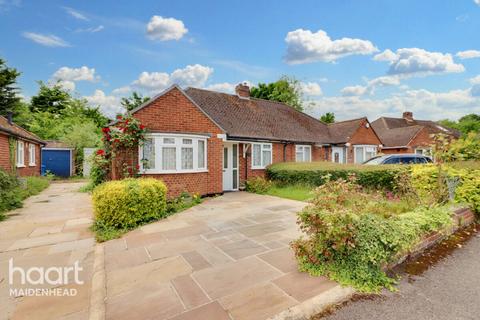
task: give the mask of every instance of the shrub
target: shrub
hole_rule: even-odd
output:
[[[3,212],[16,208],[21,207],[23,198],[19,192],[20,184],[17,178],[13,175],[12,175],[1,169],[0,170],[0,220],[4,219],[3,218]]]
[[[267,192],[272,185],[272,182],[262,177],[255,177],[248,179],[245,183],[245,187],[246,191],[254,193],[263,194]]]
[[[50,180],[48,178],[42,177],[33,176],[24,178],[25,180],[25,184],[23,188],[21,190],[22,198],[25,199],[31,196],[39,194],[42,191],[47,188],[50,184]]]
[[[357,177],[357,182],[359,185],[371,188],[394,190],[396,186],[395,181],[396,176],[402,167],[397,166],[386,165],[378,166],[354,165],[342,165],[325,162],[313,162],[309,163],[280,163],[272,165],[267,168],[267,177],[273,181],[289,184],[305,183],[314,186],[320,186],[329,180],[346,179],[353,174]]]
[[[427,198],[432,196],[438,198],[442,196],[448,198],[448,187],[446,184],[446,179],[458,178],[458,184],[455,188],[454,193],[454,200],[459,203],[467,203],[478,213],[480,213],[480,169],[477,163],[466,162],[468,163],[457,162],[455,163],[450,163],[439,166],[434,164],[413,166],[411,170],[412,184],[421,197]],[[443,191],[444,194],[437,195]]]
[[[311,204],[298,214],[298,223],[307,236],[294,241],[292,245],[299,263],[300,270],[308,272],[313,275],[325,275],[345,285],[350,285],[361,291],[370,292],[378,292],[382,287],[392,288],[395,280],[388,277],[382,269],[400,254],[410,249],[427,234],[446,227],[452,222],[450,210],[446,207],[436,207],[430,208],[422,206],[414,209],[414,204],[406,205],[396,214],[391,214],[389,203],[401,203],[401,200],[389,201],[378,192],[367,193],[350,181],[339,180],[328,182],[315,190],[315,196]],[[371,211],[375,207],[377,211]]]
[[[107,182],[94,189],[92,197],[95,215],[95,219],[105,225],[119,229],[128,228],[132,228],[145,223],[162,218],[166,216],[166,197],[167,189],[165,185],[162,181],[153,178],[135,179],[127,179]]]
[[[181,195],[175,198],[171,198],[167,200],[167,208],[166,210],[168,214],[169,215],[185,210],[200,203],[201,203],[202,199],[201,198],[198,194],[194,194],[192,195],[187,192],[183,192]]]

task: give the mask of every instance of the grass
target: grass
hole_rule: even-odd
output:
[[[312,191],[313,187],[306,185],[302,185],[298,184],[294,185],[274,185],[269,188],[266,194],[283,198],[301,201],[307,201],[313,197]]]

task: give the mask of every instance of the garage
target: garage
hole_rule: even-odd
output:
[[[42,175],[49,173],[53,174],[60,177],[69,177],[74,174],[73,155],[73,149],[61,142],[53,141],[47,141],[47,145],[42,149]]]

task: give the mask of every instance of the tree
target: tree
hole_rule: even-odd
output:
[[[69,92],[68,92],[58,83],[52,86],[48,86],[43,81],[39,81],[40,88],[38,94],[31,98],[30,111],[35,112],[48,112],[54,114],[59,114],[71,104],[72,98]]]
[[[149,97],[145,97],[138,93],[134,91],[130,97],[125,97],[121,99],[121,104],[128,110],[126,111],[130,111],[141,105],[146,102],[150,99]]]
[[[473,132],[480,133],[480,115],[476,114],[469,114],[462,117],[457,121],[452,121],[447,119],[439,121],[439,123],[447,127],[459,130],[463,135],[467,135],[468,133]]]
[[[267,84],[263,83],[259,83],[257,87],[252,87],[250,91],[250,96],[257,98],[275,101],[282,102],[293,107],[294,108],[299,111],[303,111],[302,100],[302,93],[301,86],[299,81],[292,77],[283,76],[275,82],[269,83]]]
[[[18,89],[16,86],[16,81],[20,74],[17,70],[13,68],[9,68],[4,60],[0,58],[0,115],[6,116],[10,112],[16,112],[17,107],[20,102],[20,98],[18,95]]]
[[[320,117],[320,121],[324,122],[325,123],[330,124],[335,122],[335,116],[333,112],[327,112]]]

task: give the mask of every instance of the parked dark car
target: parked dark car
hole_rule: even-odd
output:
[[[432,159],[427,156],[416,154],[393,154],[389,155],[376,156],[364,162],[363,164],[370,165],[395,164],[420,164],[431,163]]]

